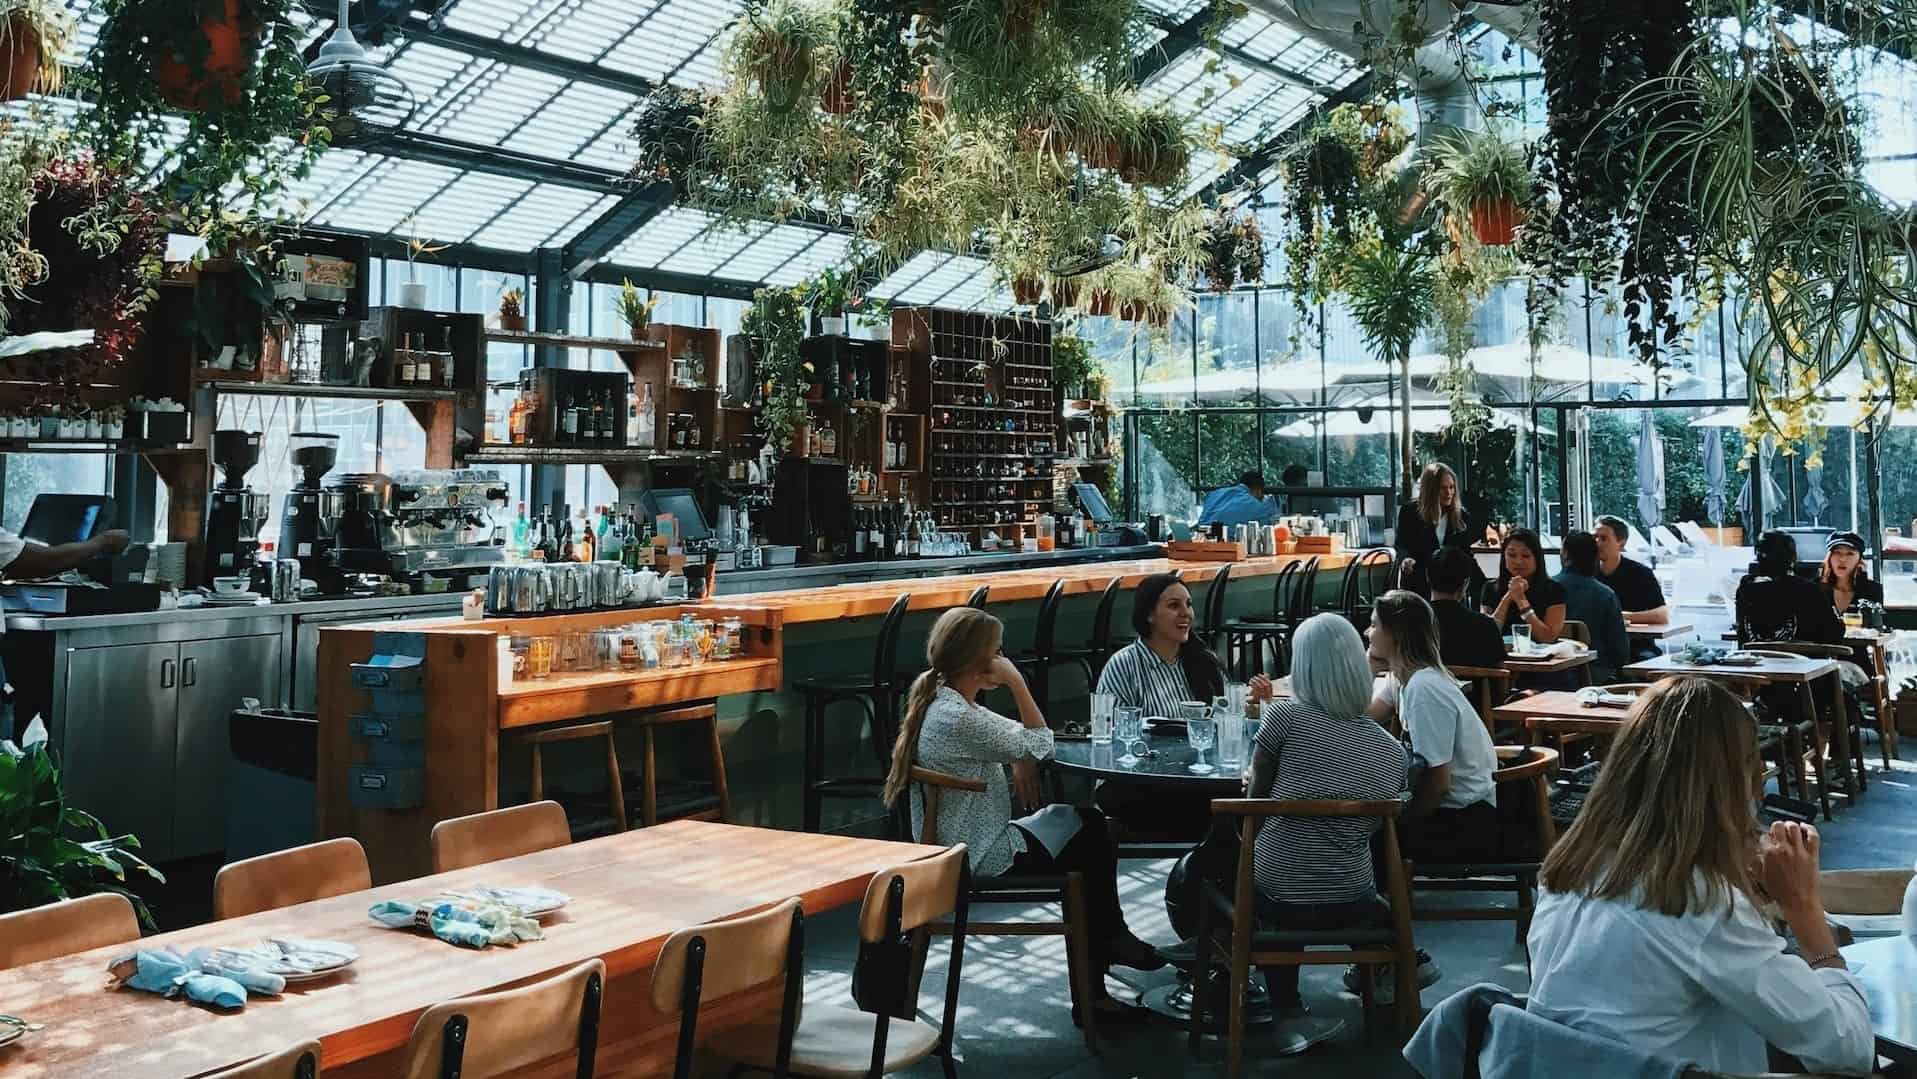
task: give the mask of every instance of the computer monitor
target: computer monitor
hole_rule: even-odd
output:
[[[53,546],[86,540],[109,526],[113,511],[112,501],[105,496],[97,495],[43,493],[35,496],[20,532],[21,538],[38,543]]]
[[[695,541],[708,539],[710,534],[708,525],[694,491],[683,488],[664,488],[646,490],[641,497],[641,508],[648,518],[655,518],[663,514],[672,514],[677,522],[681,541]]]
[[[1094,484],[1079,482],[1071,486],[1077,502],[1094,523],[1102,525],[1112,523],[1115,516],[1099,489]]]

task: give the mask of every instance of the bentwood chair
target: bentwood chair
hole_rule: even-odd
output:
[[[1214,817],[1236,817],[1240,823],[1239,861],[1232,894],[1227,896],[1209,879],[1201,884],[1188,1046],[1194,1056],[1200,1052],[1205,1017],[1215,1010],[1206,1000],[1214,944],[1225,944],[1229,986],[1227,1077],[1237,1079],[1243,1072],[1247,980],[1252,967],[1358,964],[1366,1017],[1371,1014],[1376,966],[1393,963],[1395,1020],[1401,1034],[1408,1037],[1416,1026],[1419,1006],[1415,973],[1417,964],[1405,867],[1400,857],[1395,820],[1405,804],[1400,801],[1304,801],[1257,799],[1222,799],[1211,802]],[[1256,834],[1268,818],[1279,817],[1375,818],[1379,821],[1386,894],[1374,924],[1327,930],[1268,930],[1256,927],[1253,872]],[[1224,931],[1214,929],[1223,917]]]
[[[966,606],[982,611],[986,609],[990,589],[990,585],[980,585],[969,596]]]
[[[1063,598],[1064,582],[1062,578],[1053,582],[1041,600],[1037,613],[1032,649],[1008,657],[1018,666],[1030,683],[1034,697],[1042,709],[1049,709],[1050,676],[1053,668],[1068,661],[1077,664],[1086,675],[1088,693],[1093,689],[1093,673],[1089,662],[1081,658],[1063,656],[1056,645],[1056,622]]]
[[[1084,646],[1075,648],[1054,648],[1054,654],[1058,663],[1070,662],[1079,664],[1085,671],[1090,685],[1094,688],[1106,662],[1119,646],[1112,633],[1112,622],[1116,600],[1122,584],[1122,578],[1113,577],[1106,583],[1094,612],[1092,628]]]
[[[1234,620],[1226,624],[1226,661],[1229,667],[1235,663],[1238,676],[1243,679],[1263,670],[1265,649],[1270,647],[1273,659],[1272,673],[1280,676],[1289,673],[1290,639],[1309,604],[1309,597],[1305,584],[1309,569],[1315,573],[1315,559],[1288,562],[1274,578],[1270,621],[1251,619]],[[1251,654],[1247,662],[1247,648]]]
[[[593,1079],[605,978],[605,963],[596,957],[544,980],[518,988],[455,999],[428,1008],[417,1021],[407,1048],[402,1079],[484,1079],[518,1072],[555,1056],[576,1056],[576,1079]]]
[[[1225,563],[1214,573],[1198,619],[1192,630],[1192,637],[1205,643],[1209,648],[1218,649],[1226,629],[1225,612],[1232,563]]]
[[[1448,669],[1455,678],[1471,683],[1479,715],[1487,731],[1495,740],[1496,732],[1492,713],[1496,707],[1511,696],[1512,673],[1507,669],[1500,667],[1480,667],[1460,665],[1449,665]]]
[[[1082,873],[1070,872],[1056,875],[971,877],[965,893],[965,905],[1013,905],[1023,907],[1058,904],[1062,915],[1055,921],[978,922],[968,917],[964,927],[955,922],[935,922],[925,926],[929,934],[955,934],[961,931],[970,936],[1064,936],[1071,994],[1089,1052],[1098,1055],[1095,1025],[1094,986],[1097,973],[1091,966],[1089,924]],[[922,799],[923,813],[919,842],[936,846],[941,798],[946,791],[985,792],[985,783],[914,766],[910,771],[911,783]],[[925,948],[921,941],[917,951],[922,960]]]
[[[954,932],[942,1024],[936,1028],[916,1018],[918,989],[910,970],[902,964],[892,971],[896,980],[881,991],[885,1003],[880,1013],[805,1000],[791,1042],[789,1074],[833,1079],[849,1076],[877,1077],[904,1070],[936,1054],[948,1079],[958,1075],[952,1053],[963,952],[966,890],[969,885],[968,851],[962,843],[940,854],[881,870],[868,885],[858,923],[859,940],[866,946],[896,943],[908,934],[920,944],[933,920],[951,916]],[[728,1036],[714,1054],[756,1071],[773,1070],[778,1044],[778,1023],[768,1019]]]
[[[204,1079],[316,1079],[320,1072],[319,1066],[321,1046],[318,1040],[310,1040],[264,1057],[212,1074]]]
[[[779,1079],[789,1075],[803,981],[804,919],[799,899],[790,898],[759,913],[679,930],[667,939],[654,966],[650,989],[652,1009],[665,1018],[679,1018],[674,1078],[688,1079],[696,1073],[698,1012],[702,1000],[724,998],[744,991],[779,984],[783,989],[771,1041],[767,1070]]]
[[[370,868],[362,846],[353,838],[337,838],[223,865],[214,878],[213,913],[215,920],[228,919],[371,888]]]
[[[1550,779],[1560,760],[1558,751],[1542,747],[1497,747],[1499,767],[1494,773],[1499,830],[1499,859],[1476,863],[1412,862],[1410,871],[1414,921],[1514,920],[1518,944],[1524,945],[1536,903],[1537,880],[1543,858],[1557,838],[1551,810]],[[1414,904],[1420,892],[1510,892],[1516,894],[1515,906],[1429,907]]]
[[[556,801],[541,801],[440,821],[431,829],[430,838],[433,873],[442,873],[567,845],[571,839],[565,811]]]
[[[1347,566],[1341,582],[1338,605],[1327,610],[1341,614],[1363,633],[1369,626],[1372,607],[1377,597],[1393,585],[1394,554],[1390,548],[1372,548],[1355,555]]]
[[[805,832],[820,831],[824,798],[877,799],[896,737],[898,702],[902,689],[897,670],[897,642],[911,596],[903,592],[894,601],[880,625],[875,643],[870,672],[841,676],[822,676],[798,680],[794,684],[805,700],[803,822]],[[867,748],[875,762],[876,774],[826,776],[826,709],[835,703],[857,703],[869,725],[872,740]]]
[[[137,941],[141,934],[135,909],[127,898],[117,893],[103,892],[0,915],[0,969],[8,969],[105,946]]]

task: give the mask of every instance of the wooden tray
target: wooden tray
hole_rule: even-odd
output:
[[[1166,557],[1175,560],[1220,562],[1243,561],[1247,556],[1245,543],[1231,541],[1194,541],[1173,541],[1166,544]]]
[[[1297,537],[1294,541],[1296,554],[1336,554],[1342,552],[1342,537],[1334,535],[1315,536]]]

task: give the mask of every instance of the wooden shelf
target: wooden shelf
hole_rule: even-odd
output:
[[[196,382],[200,386],[221,394],[244,394],[288,397],[399,401],[452,401],[458,399],[462,391],[455,389],[422,388],[418,389],[344,386],[298,383],[271,383],[210,379]]]
[[[204,452],[203,448],[187,444],[156,443],[142,444],[127,441],[38,439],[0,439],[0,452],[15,453],[58,453],[124,455],[150,455]]]
[[[1109,466],[1114,463],[1114,459],[1109,457],[1089,458],[1067,458],[1061,457],[1055,459],[1053,463],[1057,465],[1076,467],[1092,467]]]
[[[1023,460],[1041,457],[1050,457],[1050,454],[986,454],[951,451],[932,450],[933,457],[957,458],[972,460],[988,459],[1003,460]]]
[[[748,656],[682,668],[581,673],[556,673],[547,679],[517,681],[498,691],[498,728],[504,729],[548,723],[560,718],[614,713],[636,708],[655,707],[662,701],[684,701],[776,689],[781,681],[781,659],[775,656]]]
[[[999,405],[971,405],[940,403],[933,403],[932,408],[942,410],[954,410],[972,412],[1013,413],[1052,416],[1054,412],[1048,409],[1010,408]]]
[[[552,333],[508,331],[488,328],[484,334],[486,341],[536,346],[597,349],[608,351],[665,351],[667,345],[663,342],[635,340],[628,338],[594,337]]]
[[[495,446],[476,447],[465,455],[467,464],[582,464],[667,462],[681,460],[698,460],[725,456],[723,451],[679,451],[624,447]]]

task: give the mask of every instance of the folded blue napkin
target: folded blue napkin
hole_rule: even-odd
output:
[[[137,950],[129,967],[123,957],[110,966],[127,987],[173,998],[182,996],[197,1003],[228,1010],[243,1008],[249,994],[279,995],[285,987],[285,978],[269,972],[221,964],[210,950],[202,948],[183,954],[171,948]]]
[[[459,946],[482,948],[492,945],[515,946],[518,942],[544,939],[539,924],[513,908],[499,903],[445,900],[414,903],[392,900],[373,904],[368,915],[382,925],[392,928],[427,928],[438,938]]]

